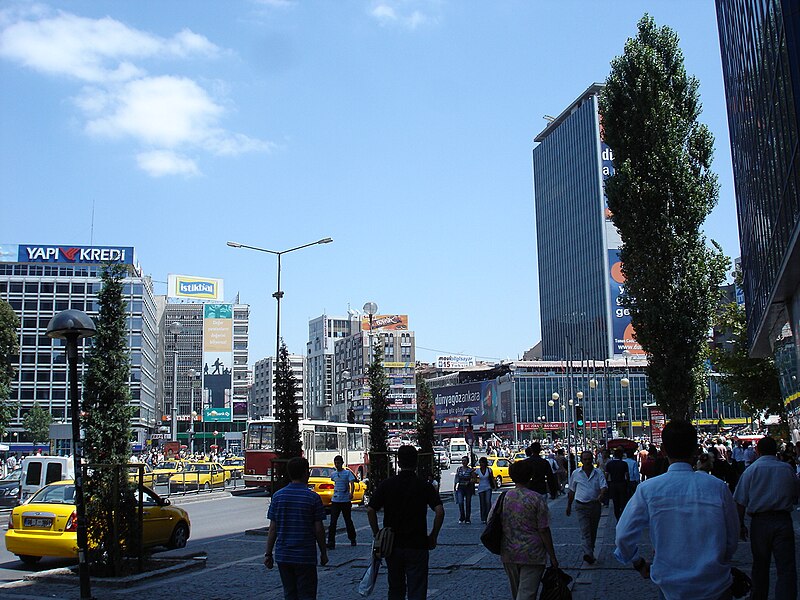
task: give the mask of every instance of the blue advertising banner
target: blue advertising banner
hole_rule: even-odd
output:
[[[134,247],[93,246],[69,246],[47,245],[18,245],[18,263],[51,263],[74,264],[94,264],[117,263],[134,265]]]
[[[446,426],[451,424],[455,425],[458,418],[464,421],[464,410],[473,409],[477,414],[471,418],[473,426],[492,423],[503,423],[503,411],[500,406],[500,398],[495,380],[485,381],[431,389],[434,400],[435,415],[436,420]]]
[[[621,354],[626,350],[631,354],[643,354],[641,346],[635,339],[634,329],[632,324],[629,310],[622,305],[621,298],[624,294],[625,286],[625,280],[622,270],[622,263],[619,258],[619,249],[614,249],[608,250],[610,295],[612,312],[613,351],[615,355]]]

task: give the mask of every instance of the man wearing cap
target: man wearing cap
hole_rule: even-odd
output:
[[[747,539],[748,530],[745,524],[745,512],[750,516],[750,528],[749,533],[753,558],[751,599],[756,600],[766,600],[769,590],[769,574],[771,558],[774,554],[777,574],[775,597],[786,600],[797,599],[797,580],[794,533],[791,512],[798,499],[798,480],[791,466],[777,459],[777,442],[772,437],[763,437],[756,445],[757,458],[743,473],[734,492],[740,519],[742,539]]]

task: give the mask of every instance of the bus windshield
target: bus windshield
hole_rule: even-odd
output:
[[[249,424],[247,438],[247,450],[274,450],[274,423],[263,423],[255,422]]]

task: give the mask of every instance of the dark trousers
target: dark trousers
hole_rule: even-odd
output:
[[[278,568],[284,591],[284,600],[316,600],[317,594],[317,574],[316,565],[304,564],[278,563]]]
[[[594,551],[599,523],[601,514],[601,505],[599,501],[595,501],[584,503],[575,501],[575,511],[579,526],[582,542],[583,554],[594,557]]]
[[[471,505],[474,489],[471,483],[472,489],[466,487],[462,488],[460,485],[456,491],[456,502],[458,503],[460,514],[460,521],[471,521]]]
[[[610,497],[614,504],[614,512],[616,520],[618,521],[628,501],[628,481],[624,481],[620,482],[608,482],[608,490]]]
[[[491,506],[492,489],[478,492],[480,504],[480,517],[482,523],[486,523]]]
[[[750,531],[751,549],[753,558],[751,600],[766,600],[768,596],[770,563],[773,555],[775,560],[777,575],[775,590],[775,598],[779,600],[797,600],[797,577],[793,525],[791,515],[787,512],[772,512],[752,515]]]
[[[404,600],[407,594],[408,600],[426,600],[428,581],[428,567],[429,551],[425,549],[400,548],[394,547],[391,554],[386,560],[388,575],[388,600]]]
[[[351,515],[351,502],[332,502],[330,506],[331,510],[330,523],[328,535],[327,546],[331,548],[335,547],[335,540],[338,518],[341,513],[345,524],[348,537],[351,542],[355,542],[356,538],[356,534]]]

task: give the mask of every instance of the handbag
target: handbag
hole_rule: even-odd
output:
[[[731,573],[733,580],[730,590],[734,598],[740,598],[745,596],[750,592],[752,584],[750,577],[747,574],[735,567],[732,566]]]
[[[392,529],[388,527],[383,527],[375,537],[373,544],[373,554],[380,558],[385,558],[391,555],[394,541],[394,533]]]
[[[552,566],[547,568],[542,576],[541,582],[542,586],[539,598],[539,600],[572,600],[572,594],[569,585],[573,578],[560,569]]]
[[[499,555],[501,551],[501,543],[503,534],[502,521],[502,512],[504,499],[507,492],[503,492],[499,497],[486,525],[486,526],[480,537],[481,542],[491,553]]]

